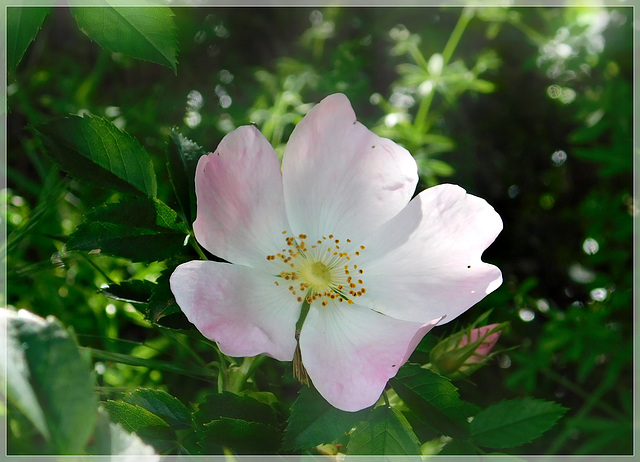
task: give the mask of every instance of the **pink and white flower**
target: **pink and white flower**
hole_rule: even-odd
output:
[[[445,184],[430,188],[411,199],[418,180],[416,163],[408,151],[389,140],[377,136],[359,123],[346,96],[336,93],[318,103],[295,128],[285,149],[282,167],[272,147],[254,126],[243,126],[226,135],[214,153],[201,157],[196,170],[197,218],[193,225],[196,238],[205,249],[229,262],[193,261],[180,265],[171,276],[171,288],[181,309],[205,336],[216,341],[224,354],[237,357],[265,354],[280,360],[292,360],[297,347],[296,326],[305,300],[310,306],[299,335],[300,354],[310,379],[325,399],[340,410],[356,411],[375,404],[389,379],[394,376],[425,334],[435,326],[452,320],[502,284],[501,270],[481,261],[481,255],[502,229],[502,221],[490,204],[457,186]]]

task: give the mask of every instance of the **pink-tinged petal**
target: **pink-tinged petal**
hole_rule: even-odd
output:
[[[476,342],[478,339],[487,335],[482,342],[476,349],[473,356],[470,357],[468,362],[477,362],[481,361],[483,357],[487,356],[491,351],[500,337],[501,331],[499,331],[486,335],[500,324],[492,324],[473,329],[470,333],[470,339],[465,335],[460,342],[459,347],[463,347],[470,343]]]
[[[249,267],[216,262],[195,260],[185,263],[177,267],[170,279],[171,289],[179,306],[186,316],[204,336],[217,342],[222,352],[230,356],[239,357],[253,356],[264,353],[279,360],[288,361],[292,360],[296,346],[295,333],[295,325],[300,313],[300,305],[283,284],[276,285],[277,278]]]
[[[295,128],[286,147],[282,165],[285,204],[290,223],[294,232],[308,234],[313,240],[331,234],[343,240],[349,238],[357,243],[399,212],[409,201],[415,189],[418,177],[416,164],[409,152],[388,139],[380,138],[356,120],[356,116],[346,96],[341,94],[335,94],[325,98],[312,109]]]
[[[440,185],[428,189],[416,196],[403,211],[383,226],[367,241],[361,266],[364,270],[364,285],[367,294],[357,302],[395,318],[415,322],[424,322],[445,315],[442,324],[451,321],[502,284],[502,276],[499,268],[481,261],[482,252],[491,244],[502,229],[502,220],[492,207],[484,200],[466,193],[464,189],[453,185]]]
[[[312,304],[300,334],[300,346],[303,363],[314,385],[321,395],[333,406],[346,411],[357,411],[376,403],[389,380],[407,360],[421,339],[440,319],[424,324],[397,320],[357,305],[348,305],[331,301],[325,308]]]
[[[263,135],[253,126],[242,126],[225,136],[214,153],[202,157],[197,166],[195,181],[197,198],[197,217],[193,225],[197,240],[210,252],[233,263],[256,267],[267,267],[266,256],[282,249],[285,243],[281,232],[289,228],[285,213],[282,190],[282,179],[279,161],[275,152]]]

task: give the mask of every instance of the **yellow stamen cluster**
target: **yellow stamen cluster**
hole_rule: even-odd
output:
[[[330,300],[352,304],[354,298],[359,297],[366,293],[362,278],[365,271],[355,262],[365,249],[364,244],[356,248],[348,238],[344,243],[331,234],[316,240],[310,246],[307,242],[308,236],[303,233],[295,237],[286,235],[285,240],[287,247],[273,255],[267,255],[267,260],[286,265],[279,273],[280,277],[289,284],[288,289],[299,303],[305,300],[310,304],[315,301],[320,300],[322,306],[327,306]],[[275,281],[276,286],[282,282]],[[288,233],[284,230],[283,235]]]

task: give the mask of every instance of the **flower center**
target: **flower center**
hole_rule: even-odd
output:
[[[284,281],[275,281],[276,286],[282,283],[289,284],[288,290],[301,302],[305,299],[310,304],[317,300],[321,302],[322,306],[326,306],[331,299],[352,304],[354,298],[359,297],[366,293],[363,278],[364,270],[356,264],[365,249],[365,245],[357,246],[348,238],[344,243],[331,234],[316,241],[310,246],[307,242],[308,236],[302,233],[296,237],[286,236],[287,232],[283,231],[287,247],[277,254],[266,256],[267,260],[272,261],[281,268],[279,275]]]
[[[317,292],[322,291],[330,287],[332,278],[331,271],[323,262],[308,260],[304,263],[303,263],[299,272],[301,278],[309,283],[311,289]]]

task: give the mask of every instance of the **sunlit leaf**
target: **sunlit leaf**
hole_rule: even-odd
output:
[[[0,335],[6,334],[6,339],[0,339],[7,348],[6,356],[0,355],[0,374],[7,372],[6,382],[9,401],[27,417],[49,442],[56,454],[76,454],[81,452],[93,430],[96,418],[97,399],[94,393],[88,356],[80,354],[74,337],[54,319],[45,320],[27,312],[17,313],[2,309],[0,313]]]
[[[177,55],[178,51],[177,30],[171,9],[164,7],[94,7],[72,7],[72,12],[80,28],[89,38],[110,51],[123,53],[135,58],[156,63],[168,67],[177,73]]]
[[[189,428],[192,422],[189,410],[176,398],[161,390],[140,388],[124,396],[123,399],[126,403],[141,407],[161,418],[174,429],[182,429]]]
[[[64,118],[58,118],[37,127],[47,149],[46,153],[65,171],[76,178],[93,183],[98,186],[135,194],[143,194],[154,197],[157,191],[156,178],[151,159],[142,146],[133,138],[105,119],[93,116],[69,116]]]
[[[121,425],[111,421],[108,412],[102,408],[98,408],[98,417],[94,434],[91,442],[87,449],[88,453],[94,455],[123,456],[127,455],[132,456],[145,456],[144,461],[154,462],[160,459],[157,457],[150,457],[156,454],[153,447],[144,443],[136,434],[127,432]]]
[[[176,435],[173,429],[160,417],[140,406],[118,401],[106,401],[101,404],[108,412],[112,420],[122,426],[126,431],[136,433],[142,440],[151,445],[160,452],[164,452],[177,445]]]
[[[366,420],[358,425],[351,436],[347,449],[348,455],[397,455],[420,454],[420,444],[410,425],[400,411],[394,408],[381,406],[372,411]]]

